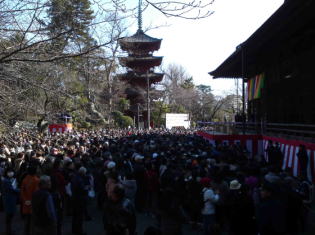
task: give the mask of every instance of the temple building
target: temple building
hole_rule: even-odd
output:
[[[150,98],[149,93],[152,88],[151,85],[162,81],[164,73],[154,73],[154,67],[161,65],[163,57],[153,56],[154,51],[159,51],[162,39],[154,38],[146,35],[142,29],[142,18],[141,1],[139,1],[138,29],[136,33],[129,37],[124,37],[119,39],[118,42],[122,50],[128,53],[128,56],[119,58],[120,64],[127,69],[126,73],[118,75],[119,79],[126,82],[128,86],[125,91],[127,99],[130,101],[130,108],[128,111],[128,115],[133,116],[138,123],[143,121],[148,128],[148,124],[150,112]],[[147,107],[145,111],[142,109],[140,117],[139,114],[139,105],[143,106],[145,103]]]
[[[315,1],[311,0],[298,1],[296,0],[286,0],[280,8],[259,28],[244,42],[237,47],[236,51],[232,54],[217,68],[209,74],[216,78],[243,78],[246,84],[247,120],[253,122],[299,124],[315,124],[315,94],[314,90],[315,84],[314,74],[315,62],[314,58],[315,50]]]
[[[240,44],[232,54],[217,68],[209,74],[215,78],[243,79],[243,103],[247,110],[243,112],[247,115],[246,120],[242,119],[242,125],[233,122],[231,126],[238,130],[240,125],[243,131],[236,134],[223,132],[204,132],[198,133],[213,144],[220,142],[229,145],[238,142],[246,148],[251,157],[260,156],[267,162],[272,161],[267,151],[269,146],[275,146],[280,149],[283,157],[282,168],[296,177],[301,176],[301,163],[298,156],[301,147],[305,148],[307,157],[307,165],[304,169],[307,173],[307,179],[315,183],[315,94],[314,90],[315,82],[313,68],[315,68],[315,61],[313,57],[315,53],[315,0],[300,1],[296,0],[286,0],[278,10],[244,42]]]

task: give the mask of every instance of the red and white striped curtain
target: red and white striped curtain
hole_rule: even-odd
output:
[[[307,173],[309,181],[315,182],[315,144],[301,141],[287,140],[285,139],[266,136],[256,135],[213,135],[205,132],[199,131],[197,134],[208,140],[214,146],[216,141],[230,145],[239,142],[243,147],[244,145],[249,152],[251,157],[253,157],[256,155],[263,155],[266,161],[269,162],[268,155],[266,149],[268,148],[269,140],[273,141],[273,143],[279,143],[281,151],[284,157],[283,160],[282,169],[291,169],[293,176],[299,176],[301,172],[299,161],[297,155],[299,151],[299,147],[301,144],[305,146],[307,151],[308,157],[308,166]]]
[[[301,172],[300,166],[297,154],[298,154],[300,145],[304,145],[306,147],[308,158],[308,166],[307,171],[308,179],[315,182],[315,144],[305,142],[301,141],[287,140],[286,139],[263,136],[263,147],[264,151],[263,153],[266,160],[268,161],[268,155],[266,151],[265,150],[267,149],[269,140],[276,142],[280,144],[280,149],[284,157],[282,167],[283,171],[285,169],[291,169],[293,175],[295,176],[299,176]]]

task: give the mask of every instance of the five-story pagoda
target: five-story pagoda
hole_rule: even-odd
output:
[[[150,129],[150,91],[151,85],[162,81],[164,74],[154,72],[154,67],[161,65],[162,57],[153,56],[153,52],[160,50],[161,39],[151,37],[145,34],[142,29],[142,8],[141,10],[142,0],[139,0],[138,27],[137,33],[132,36],[120,38],[118,42],[122,50],[127,52],[129,56],[119,58],[120,64],[127,68],[127,73],[118,75],[118,78],[126,82],[130,85],[125,91],[127,98],[130,102],[130,106],[129,115],[133,116],[137,121],[139,126],[139,105],[147,103],[147,110],[142,112],[143,121],[146,127]],[[146,99],[145,96],[145,89],[146,91]]]

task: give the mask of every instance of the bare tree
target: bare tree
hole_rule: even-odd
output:
[[[199,19],[208,17],[213,14],[213,12],[210,8],[215,0],[199,1],[193,0],[165,1],[161,1],[157,0],[155,1],[145,0],[146,3],[159,11],[163,14],[168,17],[177,17],[187,19]]]
[[[122,30],[118,29],[119,21],[117,11],[114,15],[112,11],[99,11],[97,17],[88,25],[94,38],[93,42],[84,46],[80,43],[70,43],[61,50],[57,50],[53,47],[53,43],[74,33],[76,29],[69,27],[52,35],[49,25],[50,21],[46,14],[51,4],[49,0],[2,0],[0,4],[0,101],[3,119],[6,123],[24,119],[31,116],[31,118],[50,119],[54,113],[69,110],[82,109],[87,108],[83,97],[88,99],[90,112],[99,115],[93,97],[96,93],[105,91],[100,84],[104,84],[104,77],[111,76],[117,66],[114,59],[115,55],[111,49],[115,44]],[[95,27],[105,25],[102,37],[97,37]],[[98,83],[98,86],[91,86]]]
[[[138,6],[130,6],[126,0],[113,0],[109,1],[97,0],[89,0],[93,5],[94,17],[88,25],[90,35],[93,40],[88,44],[72,41],[61,49],[56,50],[54,42],[69,37],[77,32],[75,26],[52,32],[50,26],[51,20],[48,15],[52,0],[0,0],[0,102],[1,122],[7,124],[13,123],[17,120],[32,120],[40,122],[44,120],[52,120],[55,114],[59,112],[68,111],[83,117],[90,115],[89,119],[108,119],[110,113],[118,102],[123,84],[115,79],[115,75],[119,69],[117,57],[120,53],[117,43],[117,39],[126,35],[127,28],[134,22],[124,20],[137,15]],[[210,7],[213,1],[171,1],[143,0],[143,10],[152,7],[169,17],[173,16],[189,19],[203,18],[212,14]],[[180,85],[185,79],[183,74],[178,74],[180,80],[172,82],[172,91],[168,96],[168,100],[176,100],[180,105],[187,105],[192,98],[184,98],[180,95],[183,89]],[[192,89],[186,89],[186,93],[193,97],[197,93]],[[170,77],[176,76],[170,73]]]

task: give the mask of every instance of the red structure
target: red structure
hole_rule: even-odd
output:
[[[138,124],[140,121],[144,121],[148,127],[150,104],[150,100],[149,93],[152,85],[162,81],[164,74],[154,72],[154,67],[162,65],[161,64],[163,57],[153,56],[153,52],[159,50],[162,40],[148,36],[142,31],[142,19],[141,0],[139,2],[138,30],[133,36],[120,38],[118,42],[122,50],[127,51],[128,56],[119,58],[120,64],[127,68],[127,73],[118,75],[119,79],[126,82],[128,86],[125,91],[126,96],[130,103],[130,107],[128,114],[136,119]],[[139,105],[147,103],[147,110],[141,112],[142,120],[139,120]],[[147,93],[147,97],[145,97],[145,90]]]
[[[48,127],[49,132],[52,133],[58,132],[59,133],[72,132],[73,128],[73,125],[70,123],[66,124],[50,124]]]
[[[73,130],[73,124],[71,123],[72,117],[66,114],[61,114],[56,118],[55,123],[50,124],[48,127],[49,132],[52,133],[57,133],[55,132],[61,133],[72,132]]]

